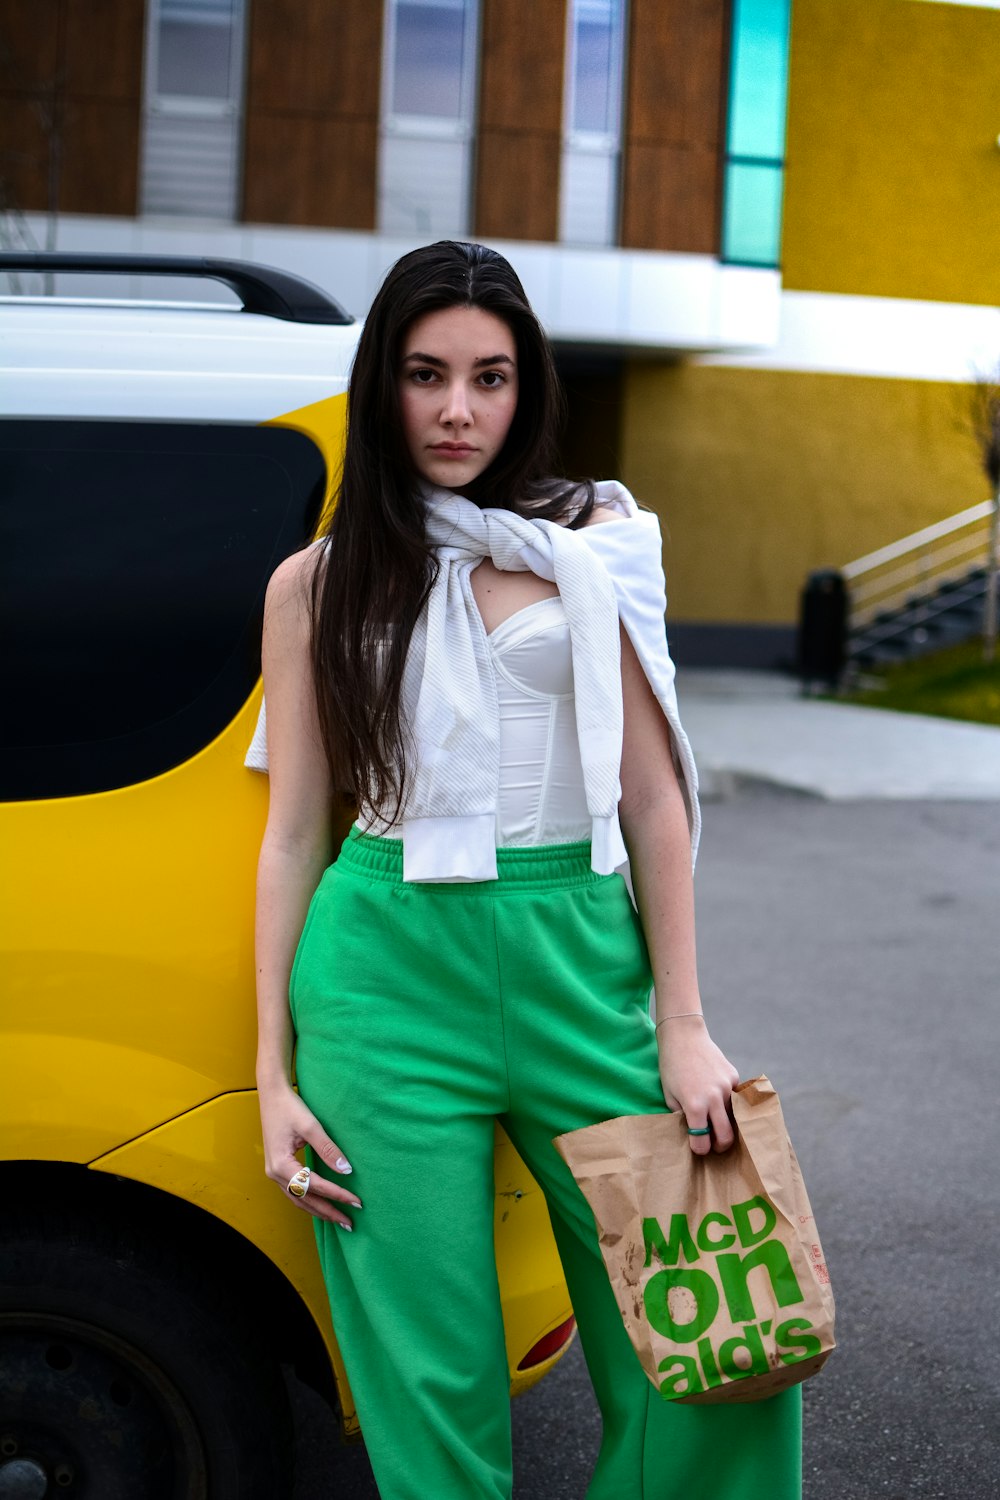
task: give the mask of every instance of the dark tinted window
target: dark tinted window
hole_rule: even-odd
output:
[[[324,460],[308,437],[281,428],[184,424],[0,421],[0,799],[90,794],[146,780],[185,761],[215,737],[240,709],[259,677],[262,610],[266,582],[277,564],[311,535],[320,510],[325,480]]]

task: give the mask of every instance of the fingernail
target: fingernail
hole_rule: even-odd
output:
[[[360,1200],[355,1199],[353,1202],[354,1206],[360,1209],[364,1207]]]
[[[351,1173],[353,1169],[350,1163],[342,1155],[336,1159],[335,1166],[336,1170],[342,1173],[347,1174]]]
[[[339,1228],[348,1232],[352,1232],[353,1227],[349,1222],[339,1221],[335,1221]]]

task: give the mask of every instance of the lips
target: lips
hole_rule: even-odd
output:
[[[431,451],[442,457],[449,458],[463,458],[472,454],[476,451],[471,445],[461,444],[442,443],[431,446]]]

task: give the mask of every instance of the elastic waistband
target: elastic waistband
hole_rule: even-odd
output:
[[[498,895],[510,890],[551,889],[596,884],[615,877],[596,874],[591,867],[591,846],[589,840],[569,843],[497,849],[498,880],[484,881],[412,882],[406,885],[407,890],[426,890],[444,893]],[[352,827],[336,861],[337,868],[362,874],[367,878],[397,885],[403,885],[403,840],[374,836]]]

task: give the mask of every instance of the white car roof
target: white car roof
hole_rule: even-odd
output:
[[[260,423],[345,391],[360,325],[300,323],[214,304],[55,298],[0,297],[0,412],[7,417],[196,420]]]

